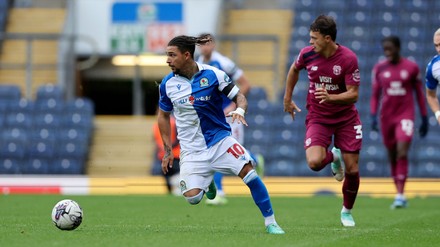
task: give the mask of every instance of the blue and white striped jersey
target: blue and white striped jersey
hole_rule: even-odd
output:
[[[222,106],[223,102],[222,95],[222,90],[232,82],[228,75],[224,72],[212,66],[197,63],[199,70],[191,80],[173,73],[168,74],[162,81],[159,91],[160,91],[159,105],[160,109],[166,112],[174,111],[174,115],[176,119],[176,125],[182,152],[189,151],[189,152],[200,151],[211,147],[218,142],[226,137],[231,135],[231,130],[230,126],[226,121]],[[238,87],[234,86],[227,97],[232,100],[239,91]]]
[[[438,86],[440,79],[440,55],[436,55],[428,64],[426,70],[426,77],[425,75],[426,83],[426,87],[432,90],[436,89],[437,85]]]
[[[197,62],[201,63],[205,63],[212,66],[217,68],[225,72],[234,82],[238,80],[243,74],[243,71],[231,60],[225,56],[216,51],[213,51],[211,55],[210,61],[206,62],[204,62],[204,57],[200,56],[197,61]],[[225,97],[224,100],[223,104],[223,108],[225,108],[231,104],[231,100],[230,100]]]

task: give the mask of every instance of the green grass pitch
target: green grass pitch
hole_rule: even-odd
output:
[[[230,197],[227,205],[219,207],[208,206],[203,203],[195,206],[189,205],[182,197],[166,196],[77,196],[25,195],[0,196],[0,246],[10,247],[17,246],[80,246],[84,247],[95,246],[204,246],[265,246],[269,247],[290,246],[437,246],[440,239],[440,197],[414,198],[409,201],[409,208],[400,210],[390,210],[389,206],[393,199],[387,198],[379,199],[361,196],[357,200],[353,214],[357,224],[355,228],[344,228],[340,225],[339,216],[342,198],[334,196],[320,196],[299,198],[295,197],[273,197],[272,201],[277,221],[287,233],[283,235],[268,235],[265,231],[262,217],[250,197]],[[75,200],[83,207],[84,217],[82,225],[72,231],[61,231],[54,226],[50,217],[52,208],[57,201],[67,198]]]

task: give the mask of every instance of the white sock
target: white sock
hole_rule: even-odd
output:
[[[398,193],[395,198],[396,199],[401,200],[405,200],[405,198],[404,194],[402,194]]]
[[[351,210],[346,208],[347,207],[343,206],[341,212],[342,213],[351,213]]]
[[[217,190],[217,195],[224,197],[225,195],[224,191],[222,190]]]
[[[265,222],[265,226],[267,226],[273,223],[276,224],[275,218],[273,213],[271,216],[265,217],[264,216]]]

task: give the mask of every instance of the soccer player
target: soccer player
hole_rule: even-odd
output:
[[[423,88],[421,80],[419,68],[417,64],[401,56],[400,51],[401,42],[398,36],[390,36],[383,39],[381,43],[386,59],[377,63],[373,68],[372,79],[372,92],[370,104],[370,109],[372,121],[372,131],[378,131],[377,113],[379,108],[379,100],[381,100],[380,105],[380,125],[383,143],[387,149],[389,161],[391,166],[391,173],[397,192],[393,203],[390,209],[403,208],[407,207],[407,201],[404,194],[404,189],[408,174],[408,153],[412,140],[414,129],[415,108],[414,105],[414,94],[416,94],[418,104],[422,118],[422,122],[418,132],[421,137],[427,136],[428,127],[427,110],[423,95]]]
[[[195,46],[212,41],[209,37],[203,36],[198,37],[184,36],[178,36],[170,40],[166,48],[167,62],[172,72],[164,77],[160,86],[158,121],[160,133],[164,144],[165,154],[162,160],[162,170],[166,174],[173,163],[173,158],[170,128],[170,115],[173,110],[176,121],[176,126],[181,148],[180,159],[180,184],[181,192],[189,203],[194,205],[200,202],[205,194],[207,198],[214,199],[216,195],[216,189],[213,180],[213,172],[222,172],[239,176],[250,189],[254,201],[260,210],[264,218],[266,230],[269,234],[285,234],[276,222],[269,195],[266,187],[252,166],[250,156],[246,149],[231,136],[231,128],[227,122],[222,107],[222,94],[224,94],[236,104],[237,108],[229,114],[233,122],[237,121],[242,124],[247,125],[244,115],[247,108],[247,100],[238,88],[224,72],[214,67],[198,63],[194,61]]]
[[[211,38],[212,41],[199,46],[201,55],[198,58],[196,62],[210,65],[224,71],[240,89],[240,92],[246,95],[250,89],[250,84],[243,71],[230,59],[221,54],[215,50],[215,40],[212,34],[206,33],[200,35]],[[214,179],[217,190],[217,196],[212,200],[206,200],[207,205],[223,205],[227,203],[227,200],[224,192],[222,183],[223,179],[223,174],[217,171],[214,175]],[[240,144],[244,144],[244,126],[236,121],[237,122],[232,123],[231,118],[227,118],[227,122],[230,123],[232,135]],[[226,96],[222,94],[223,102],[223,110],[226,115],[236,108],[235,103]],[[262,156],[259,156],[258,159],[249,152],[252,158],[258,163],[256,169],[260,169],[264,165]],[[262,175],[260,171],[258,175]]]
[[[354,227],[355,223],[351,211],[356,199],[360,181],[358,167],[358,163],[362,140],[362,126],[358,112],[354,104],[358,98],[358,91],[360,80],[357,57],[349,48],[336,43],[337,28],[334,20],[331,16],[319,15],[310,26],[310,45],[301,50],[295,62],[291,65],[287,77],[284,99],[284,111],[289,113],[294,120],[296,114],[302,111],[292,99],[293,91],[298,81],[300,70],[306,69],[308,73],[309,83],[306,107],[308,111],[306,118],[306,131],[304,147],[306,151],[306,159],[309,167],[314,171],[320,171],[329,164],[336,180],[340,181],[344,180],[342,188],[343,198],[343,204],[341,212],[341,224],[346,227]],[[328,149],[334,137],[334,146],[330,152]],[[343,162],[346,166],[344,171]]]
[[[426,95],[427,101],[431,109],[434,113],[437,121],[440,125],[440,108],[439,101],[438,97],[436,93],[437,89],[440,79],[440,28],[434,33],[433,42],[436,50],[438,54],[431,60],[427,66],[426,71]]]

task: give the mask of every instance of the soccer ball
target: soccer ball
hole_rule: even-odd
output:
[[[83,212],[81,208],[78,203],[74,201],[69,199],[65,199],[58,202],[53,208],[51,217],[56,227],[62,230],[73,230],[77,228],[82,222]]]

